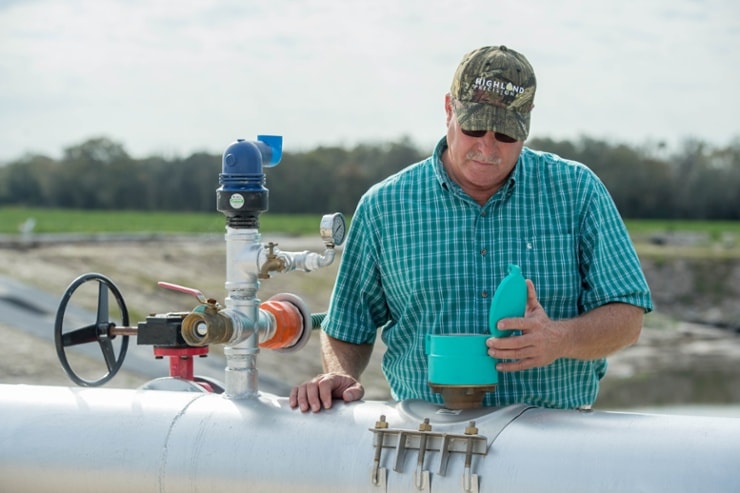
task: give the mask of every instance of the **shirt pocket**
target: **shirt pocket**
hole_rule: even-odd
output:
[[[578,311],[579,296],[582,291],[577,239],[576,235],[570,234],[548,234],[534,237],[529,240],[526,245],[525,261],[522,267],[523,274],[534,282],[538,298],[550,317],[554,319],[574,316]]]

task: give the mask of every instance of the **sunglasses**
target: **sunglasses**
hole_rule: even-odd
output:
[[[517,141],[517,139],[502,133],[497,132],[493,132],[496,140],[503,143],[512,143]],[[461,129],[463,134],[469,137],[476,138],[480,138],[484,136],[487,132],[487,130],[467,130]]]

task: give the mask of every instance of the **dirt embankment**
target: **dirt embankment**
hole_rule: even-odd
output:
[[[653,256],[641,258],[642,265],[651,288],[656,309],[661,313],[677,319],[740,331],[740,258],[710,257],[660,257]]]

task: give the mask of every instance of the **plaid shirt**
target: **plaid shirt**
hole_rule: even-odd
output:
[[[380,327],[386,348],[382,367],[395,399],[421,399],[442,404],[441,396],[432,392],[427,383],[427,361],[424,349],[425,334],[488,333],[488,313],[495,288],[506,275],[508,264],[520,265],[523,275],[534,282],[540,302],[551,319],[570,319],[609,302],[622,302],[642,307],[646,312],[653,309],[649,289],[625,227],[613,201],[601,181],[584,165],[524,147],[510,179],[481,207],[448,177],[440,158],[447,145],[443,137],[430,158],[410,166],[370,188],[360,200],[352,222],[323,330],[330,336],[350,343],[373,343]],[[559,408],[572,408],[594,404],[600,380],[606,371],[606,359],[591,360],[559,359],[546,367],[500,374],[496,391],[486,394],[484,405],[500,406],[517,403]]]

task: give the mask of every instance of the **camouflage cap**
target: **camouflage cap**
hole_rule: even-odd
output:
[[[487,130],[499,132],[523,141],[528,137],[530,121],[530,113],[534,105],[536,82],[533,68],[523,55],[505,46],[491,46],[477,49],[465,55],[457,69],[452,82],[450,93],[453,100],[453,108],[461,127],[465,130]]]

